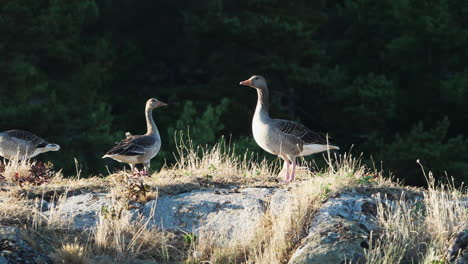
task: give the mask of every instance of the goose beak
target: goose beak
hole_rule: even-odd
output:
[[[158,101],[158,107],[165,106],[169,105],[165,103],[163,103],[165,102]]]
[[[240,85],[251,86],[252,86],[252,82],[249,78],[248,80],[241,81],[240,84]]]

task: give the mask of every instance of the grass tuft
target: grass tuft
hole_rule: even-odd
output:
[[[427,190],[423,191],[421,199],[410,199],[406,197],[404,192],[398,200],[391,200],[386,197],[381,197],[378,201],[378,219],[381,229],[381,234],[370,239],[370,248],[367,253],[368,263],[384,264],[401,263],[423,263],[427,264],[451,262],[447,252],[455,234],[463,230],[468,222],[468,214],[465,203],[468,199],[468,192],[462,187],[456,189],[452,181],[447,184],[437,184],[431,172],[427,176],[428,186]]]
[[[59,264],[59,263],[68,264],[87,264],[91,263],[91,262],[87,255],[88,253],[86,247],[78,243],[68,243],[64,244],[54,252],[48,255],[53,262]]]

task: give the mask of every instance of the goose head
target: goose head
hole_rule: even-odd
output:
[[[255,75],[244,81],[240,82],[240,85],[250,86],[250,87],[261,90],[266,90],[267,88],[267,83],[265,78],[261,76],[257,75]]]
[[[164,106],[167,106],[167,104],[163,102],[162,102],[155,98],[153,98],[149,99],[146,103],[146,108],[149,109],[153,109]]]
[[[31,152],[30,158],[34,157],[42,153],[45,153],[51,151],[58,151],[62,148],[57,144],[51,143],[48,143],[47,145],[39,147],[36,148],[32,154]]]

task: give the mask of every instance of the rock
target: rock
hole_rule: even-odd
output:
[[[50,203],[42,199],[37,199],[30,201],[28,204],[33,207],[38,209],[39,211],[44,212],[49,210],[52,206]]]
[[[276,217],[282,213],[285,207],[289,202],[291,198],[290,196],[291,196],[290,192],[286,189],[278,189],[271,195],[270,200],[270,204],[269,209],[272,216]]]
[[[374,199],[363,194],[357,193],[343,193],[338,197],[328,199],[317,213],[308,232],[308,236],[303,240],[300,246],[293,254],[289,262],[291,264],[322,264],[349,263],[365,263],[364,249],[369,247],[368,240],[371,231],[376,230],[377,226],[377,221],[376,217],[377,209]]]
[[[64,222],[69,224],[72,229],[82,230],[91,228],[95,226],[100,212],[104,207],[108,207],[112,205],[112,200],[104,193],[86,193],[68,197],[68,198],[63,201],[59,201],[52,213],[57,214],[56,216],[60,217]],[[43,213],[47,216],[51,214],[51,211],[47,211]]]
[[[3,239],[10,240],[14,240],[18,241],[21,240],[21,233],[19,229],[15,227],[5,226],[0,226],[0,240],[5,240]]]
[[[49,259],[34,250],[26,243],[21,239],[21,234],[20,230],[14,227],[4,226],[0,226],[0,264],[5,263],[16,263],[20,264],[25,263],[51,263]]]
[[[132,261],[132,264],[158,264],[157,262],[153,260],[148,260],[136,259]]]
[[[468,263],[468,228],[457,234],[448,251],[447,257],[450,261],[452,263],[460,264],[464,264]]]
[[[238,242],[249,241],[253,237],[265,211],[265,200],[272,194],[273,190],[266,188],[249,188],[234,192],[229,189],[203,190],[194,191],[173,196],[167,196],[161,197],[156,201],[151,201],[145,205],[143,212],[146,217],[150,216],[151,208],[155,206],[156,210],[153,219],[153,224],[163,229],[179,229],[189,233],[210,235],[217,238],[217,242],[221,244],[234,239]]]
[[[105,255],[107,256],[96,256],[92,257],[90,263],[101,264],[115,264],[116,262],[112,257]]]

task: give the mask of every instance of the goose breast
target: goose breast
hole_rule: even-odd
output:
[[[253,122],[252,125],[252,130],[254,139],[259,146],[266,151],[272,154],[278,155],[279,153],[279,149],[275,147],[278,145],[274,141],[275,137],[271,137],[273,136],[274,132],[269,125],[264,123],[258,122]]]

